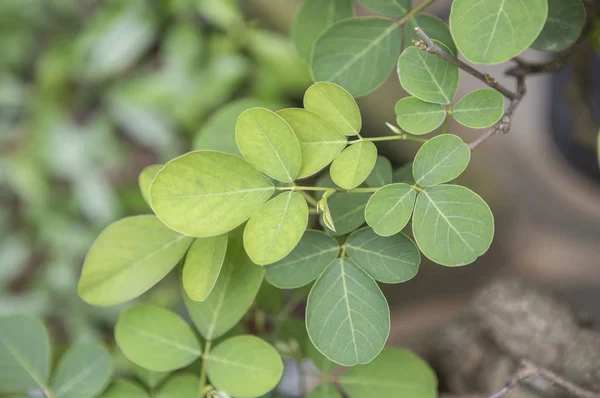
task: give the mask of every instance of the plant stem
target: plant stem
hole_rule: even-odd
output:
[[[446,134],[448,132],[448,128],[451,117],[452,111],[452,105],[451,103],[448,107],[442,130],[442,134]]]
[[[55,396],[53,392],[52,392],[48,386],[42,385],[44,386],[41,386],[43,392],[47,398],[55,398]]]
[[[423,143],[427,141],[427,139],[413,136],[408,134],[399,134],[401,135],[387,136],[375,137],[367,138],[363,138],[356,140],[347,142],[350,145],[365,141],[378,142],[382,141],[403,140],[409,140]]]
[[[308,203],[316,207],[317,207],[318,203],[318,201],[309,194],[305,192],[301,191],[299,193],[303,196]]]
[[[204,352],[202,356],[202,366],[200,376],[200,382],[199,387],[198,398],[203,398],[206,392],[207,370],[206,372],[208,359],[211,350],[212,340],[206,340]]]
[[[428,7],[433,4],[436,0],[427,0],[422,3],[422,4],[415,8],[411,10],[402,18],[397,22],[398,25],[402,25],[409,21],[410,20],[415,16]]]

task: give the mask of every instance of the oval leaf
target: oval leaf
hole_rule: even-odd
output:
[[[312,230],[307,230],[298,244],[291,253],[281,260],[266,267],[266,278],[269,283],[281,289],[295,289],[306,285],[316,279],[331,262],[336,258],[340,250],[338,242],[330,236],[320,231]]]
[[[335,184],[344,189],[352,189],[363,183],[369,175],[376,164],[377,156],[377,148],[371,141],[361,141],[346,148],[332,163],[330,169],[330,174],[332,179]]]
[[[442,104],[451,104],[458,90],[459,74],[458,67],[448,62],[434,54],[422,50],[416,46],[410,46],[403,51],[398,60],[398,75],[402,86],[407,92],[420,99],[427,102]],[[437,41],[436,44],[449,53],[452,52],[443,44]]]
[[[262,265],[272,264],[288,255],[297,245],[306,229],[308,222],[308,205],[302,195],[296,192],[283,192],[264,204],[250,219],[246,225],[244,232],[244,246],[249,257],[255,264]]]
[[[371,172],[365,181],[366,185],[370,187],[381,187],[388,184],[392,183],[392,166],[390,161],[386,157],[379,155],[377,158],[375,165]]]
[[[328,28],[336,22],[343,19],[349,18],[354,16],[354,12],[353,5],[351,0],[306,0],[303,3],[293,23],[291,31],[291,37],[295,44],[298,53],[305,61],[309,62],[313,49],[314,43],[319,36]]]
[[[57,368],[52,385],[52,390],[57,398],[89,398],[97,396],[110,381],[112,372],[112,359],[109,353],[103,346],[93,343],[73,345],[61,359]]]
[[[441,185],[439,186],[426,188],[418,195],[415,207],[412,226],[415,239],[418,246],[425,256],[437,263],[448,266],[458,266],[470,264],[487,251],[492,241],[494,230],[494,222],[492,213],[487,204],[475,193],[464,187],[453,185]]]
[[[277,114],[265,108],[252,108],[243,112],[238,119],[235,130],[237,144],[241,153],[248,162],[274,179],[284,182],[292,182],[297,178],[302,164],[301,150],[299,141],[291,127]]]
[[[540,51],[553,52],[559,52],[565,50],[576,42],[580,36],[586,21],[586,10],[581,0],[548,0],[548,16],[541,33],[530,47]]]
[[[124,218],[106,227],[96,240],[86,257],[78,287],[78,293],[83,300],[96,306],[109,306],[119,304],[137,297],[148,290],[168,274],[181,259],[192,242],[192,238],[181,235],[168,228],[157,218],[151,215],[144,215]]]
[[[399,397],[422,398],[434,398],[438,397],[437,388],[437,379],[433,371],[426,362],[411,352],[402,349],[392,348],[385,348],[382,353],[369,364],[357,366],[347,370],[340,378],[340,383],[350,398],[359,397]]]
[[[242,159],[234,155],[211,151],[195,151],[169,161],[155,178],[150,190],[153,209],[159,218],[169,227],[185,235],[201,237],[217,236],[232,230],[247,220],[274,192],[273,184],[251,165]]]
[[[197,359],[202,354],[200,345],[194,333],[187,323],[178,315],[168,310],[158,306],[149,304],[144,304],[126,309],[120,316],[115,328],[115,338],[119,347],[127,358],[138,365],[150,370],[160,372],[171,371],[185,367]]]
[[[349,257],[363,270],[376,280],[385,283],[398,283],[407,281],[413,278],[417,273],[419,269],[420,259],[420,255],[416,246],[405,234],[401,233],[387,237],[378,236],[371,228],[363,228],[351,234],[346,242],[346,251]]]
[[[526,2],[519,0],[455,0],[452,4],[450,19],[450,28],[459,51],[470,61],[475,63],[490,64],[502,63],[516,56],[532,44],[540,33],[545,23],[548,11],[548,5],[547,0],[530,0]]]
[[[150,186],[156,175],[163,166],[162,164],[156,164],[145,167],[140,174],[138,180],[140,191],[146,203],[150,206]]]
[[[345,136],[338,132],[333,125],[317,114],[306,109],[293,108],[281,110],[277,113],[291,126],[299,141],[302,153],[302,165],[298,178],[305,178],[314,174],[321,170],[326,166],[343,150],[347,143]]]
[[[137,384],[127,380],[115,380],[109,387],[101,396],[103,398],[150,398],[147,392]]]
[[[6,391],[24,392],[32,389],[45,387],[50,371],[50,345],[48,333],[43,323],[37,319],[22,315],[13,315],[0,318],[0,369],[0,386]]]
[[[414,28],[418,27],[432,39],[440,42],[450,49],[450,53],[455,56],[457,55],[457,49],[448,26],[444,21],[434,15],[426,14],[419,14],[407,22],[405,26],[404,45],[405,48],[413,45],[413,40],[418,41],[422,39],[415,33]]]
[[[411,7],[411,0],[359,0],[360,3],[371,10],[383,15],[387,16],[396,17],[400,17],[406,14]]]
[[[470,160],[470,150],[460,137],[450,134],[444,134],[435,137],[429,140],[420,148],[415,157],[413,163],[413,176],[416,183],[422,186],[431,186],[450,181],[459,176],[466,168]]]
[[[384,186],[375,192],[369,200],[365,209],[365,217],[366,221],[379,236],[391,236],[401,231],[407,224],[412,214],[416,197],[416,192],[410,185],[403,183],[397,183]]]
[[[367,193],[337,193],[328,198],[328,205],[333,222],[337,230],[333,231],[326,227],[322,220],[320,220],[322,225],[330,235],[337,236],[345,235],[361,226],[365,221],[365,208],[371,195]]]
[[[440,104],[425,102],[415,97],[406,97],[397,102],[395,109],[398,126],[410,134],[420,135],[428,133],[440,127],[444,121],[447,115],[445,107]]]
[[[346,136],[352,136],[356,135],[360,132],[362,125],[362,120],[359,108],[351,94],[342,87],[334,83],[318,82],[309,87],[305,93],[303,102],[306,109],[318,114],[330,123],[342,134]]]
[[[223,234],[215,237],[203,238],[198,238],[194,240],[186,256],[182,273],[182,283],[186,293],[189,298],[195,301],[201,301],[205,300],[212,290],[219,274],[224,261],[226,252],[228,239],[227,234]]]
[[[475,128],[483,128],[490,127],[501,119],[504,111],[504,96],[494,89],[479,89],[468,94],[455,104],[452,110],[452,114],[456,121],[468,127]]]
[[[243,246],[243,230],[242,226],[230,233],[226,255],[221,271],[211,292],[203,302],[192,301],[184,292],[184,303],[195,325],[204,338],[213,340],[221,336],[235,326],[246,313],[255,298],[263,280],[264,272],[263,268],[253,263],[248,257]]]
[[[353,366],[357,364],[370,362],[382,350],[390,331],[390,316],[387,302],[375,281],[350,260],[342,258],[333,261],[315,283],[309,295],[306,312],[306,325],[310,339],[317,349],[332,361],[345,366]]]
[[[396,21],[380,18],[371,17],[367,18],[351,18],[338,22],[325,31],[316,41],[311,62],[313,77],[315,81],[328,81],[344,86],[352,96],[366,95],[383,83],[393,69],[401,43],[401,30]],[[360,36],[360,40],[354,39]]]
[[[236,397],[245,398],[257,397],[267,393],[277,385],[283,373],[283,361],[275,349],[265,341],[255,336],[245,335],[227,339],[215,347],[208,356],[207,373],[211,382],[216,388]]]
[[[198,394],[200,387],[200,381],[197,376],[190,374],[180,374],[174,376],[168,380],[160,390],[156,396],[158,398],[173,398],[196,397]]]
[[[151,371],[140,366],[132,362],[132,366],[134,367],[134,371],[138,379],[140,379],[144,384],[150,388],[150,390],[154,390],[162,381],[170,375],[170,372],[157,372]]]

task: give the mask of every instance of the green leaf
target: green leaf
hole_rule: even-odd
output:
[[[216,346],[211,352],[208,358],[207,369],[208,376],[214,387],[236,397],[258,397],[275,388],[283,373],[283,363],[280,356],[274,348],[263,340],[255,336],[245,335],[228,339]]]
[[[299,174],[302,162],[300,143],[289,124],[275,113],[265,108],[252,108],[243,112],[238,119],[235,130],[236,140],[240,151],[246,160],[264,173],[277,180],[284,182],[293,182]]]
[[[401,17],[407,13],[411,8],[411,0],[359,0],[359,2],[367,8],[378,13],[386,16],[395,17]]]
[[[162,164],[156,164],[145,167],[140,174],[138,180],[140,191],[146,203],[150,206],[150,186],[156,175],[163,166]]]
[[[441,126],[445,119],[447,114],[445,107],[440,104],[431,103],[423,101],[415,97],[405,97],[396,103],[395,110],[399,127],[409,133],[419,135],[426,134],[436,129]]]
[[[345,147],[347,143],[347,139],[340,133],[336,129],[332,124],[316,113],[305,109],[293,108],[280,110],[277,114],[283,118],[292,128],[300,143],[302,154],[302,165],[297,178],[305,178],[314,174],[321,170],[331,162]]]
[[[336,389],[333,385],[325,383],[327,384],[322,384],[313,389],[308,395],[307,398],[342,398],[342,396]]]
[[[127,380],[122,379],[118,379],[111,383],[109,387],[101,396],[101,398],[149,398],[149,394],[137,384]]]
[[[157,175],[150,189],[153,209],[159,218],[169,227],[186,235],[201,237],[218,236],[235,228],[244,222],[262,206],[274,192],[273,184],[251,165],[242,159],[234,155],[211,151],[195,151],[169,161]]]
[[[52,385],[52,390],[57,398],[89,398],[94,397],[103,390],[110,381],[112,373],[112,358],[110,354],[103,346],[93,343],[83,343],[71,347],[61,359],[55,373]]]
[[[385,283],[398,283],[405,282],[413,278],[418,273],[420,262],[420,254],[416,246],[409,237],[402,233],[396,234],[388,237],[384,237],[377,234],[370,228],[363,228],[352,233],[346,242],[347,255],[363,270],[377,281]]]
[[[403,51],[398,60],[398,75],[402,86],[407,92],[420,99],[427,102],[442,104],[448,104],[452,103],[457,91],[459,79],[459,72],[458,67],[444,60],[436,55],[422,50],[416,46],[410,46]],[[452,52],[442,43],[433,41],[443,49],[450,53]]]
[[[367,141],[361,141],[346,148],[332,163],[330,169],[330,174],[332,179],[335,184],[344,189],[352,189],[363,183],[372,171],[376,163],[377,157],[377,149],[373,142]]]
[[[198,394],[200,386],[200,380],[196,375],[190,374],[178,374],[169,379],[160,390],[157,395],[157,398],[173,398],[196,397]]]
[[[490,64],[497,64],[507,61],[520,53],[533,43],[542,30],[548,13],[548,0],[530,0],[526,2],[519,0],[455,0],[452,4],[450,19],[450,28],[458,49],[464,56],[468,60],[475,63]]]
[[[354,12],[353,5],[351,0],[307,0],[303,2],[297,15],[294,20],[291,31],[291,37],[295,44],[298,53],[307,63],[310,59],[314,44],[318,37],[328,28],[336,22],[343,19],[349,18],[354,16]]]
[[[470,159],[470,150],[460,137],[450,134],[444,134],[435,137],[429,140],[420,148],[415,157],[413,163],[413,176],[417,184],[424,186],[431,186],[450,181],[457,177],[465,170],[469,163]]]
[[[437,398],[437,379],[432,369],[421,358],[406,350],[394,348],[385,348],[382,353],[369,364],[357,366],[347,370],[340,378],[340,383],[350,398],[371,397],[399,397],[422,398]]]
[[[272,110],[280,109],[281,105],[277,104],[272,104],[262,100],[254,98],[241,98],[228,103],[217,110],[212,114],[198,132],[194,140],[193,145],[193,150],[212,150],[230,153],[241,156],[235,138],[235,125],[241,113],[248,109],[255,107],[263,107]]]
[[[586,10],[581,0],[548,0],[548,16],[541,32],[531,46],[531,48],[541,51],[552,52],[559,52],[565,50],[576,42],[580,36],[586,21]]]
[[[487,251],[492,241],[494,230],[493,214],[481,197],[467,188],[455,185],[442,185],[426,188],[418,195],[415,207],[412,226],[415,239],[418,246],[425,256],[437,263],[448,266],[458,266],[470,264]]]
[[[365,208],[371,195],[367,193],[337,193],[328,198],[328,205],[336,230],[335,232],[325,226],[321,219],[321,224],[325,227],[327,232],[331,235],[336,236],[344,235],[360,227],[365,221]]]
[[[413,40],[418,41],[422,39],[415,33],[414,28],[419,27],[432,39],[440,42],[450,49],[450,53],[455,56],[457,55],[457,49],[453,39],[449,28],[447,24],[439,18],[433,15],[427,14],[419,14],[407,22],[405,26],[404,45],[405,48],[413,45]]]
[[[405,164],[398,168],[394,169],[393,173],[393,177],[392,181],[395,183],[405,183],[410,185],[414,185],[415,183],[412,173],[413,166],[412,162]]]
[[[402,230],[407,224],[412,214],[416,197],[415,191],[410,185],[403,183],[397,183],[383,186],[373,194],[369,200],[365,209],[365,217],[366,221],[379,236],[390,236],[395,234]]]
[[[271,264],[284,258],[296,247],[306,229],[308,222],[308,205],[300,193],[287,191],[277,195],[262,206],[250,219],[246,225],[244,232],[244,246],[247,254],[254,263],[260,265]]]
[[[303,103],[306,109],[318,114],[330,123],[341,133],[346,136],[353,136],[359,134],[362,126],[362,120],[360,111],[358,106],[351,94],[342,87],[334,83],[318,82],[309,87],[305,93]]]
[[[285,298],[285,294],[284,290],[277,288],[269,283],[265,279],[263,282],[256,297],[255,302],[256,307],[265,312],[276,315],[283,309],[284,305]]]
[[[150,304],[142,304],[128,309],[121,313],[115,328],[115,338],[119,347],[127,358],[138,365],[153,371],[162,372],[170,371],[182,368],[192,363],[202,354],[201,347],[194,333],[188,324],[178,315],[164,308]]]
[[[402,40],[401,28],[394,20],[372,17],[366,18],[349,18],[335,24],[325,31],[316,41],[311,62],[313,81],[328,81],[344,86],[352,96],[366,95],[383,83],[390,73],[395,63]]]
[[[494,89],[479,89],[468,94],[456,103],[452,110],[452,114],[456,121],[468,127],[481,129],[491,126],[501,119],[504,109],[504,96]]]
[[[281,289],[292,289],[301,287],[306,285],[313,281],[320,275],[330,262],[337,258],[340,249],[337,241],[328,235],[320,231],[312,230],[307,230],[302,237],[298,244],[291,253],[281,260],[266,267],[266,278],[269,283]]]
[[[184,255],[193,240],[169,229],[157,218],[151,215],[127,217],[112,224],[105,228],[96,240],[86,257],[78,287],[78,293],[83,300],[96,306],[110,306],[126,302],[144,293],[168,274]]]
[[[366,185],[370,187],[381,187],[388,184],[392,183],[392,166],[390,161],[386,157],[379,155],[377,158],[375,165],[371,172],[365,181]]]
[[[373,279],[349,259],[344,258],[333,261],[313,286],[308,299],[306,313],[306,325],[310,339],[317,349],[332,361],[345,366],[367,363],[374,359],[383,348],[390,331],[390,316],[387,302],[381,291]]]
[[[226,255],[222,268],[216,283],[208,297],[202,302],[194,302],[184,293],[184,303],[195,325],[204,338],[208,340],[213,340],[221,336],[236,325],[245,314],[253,302],[261,285],[264,274],[264,268],[256,265],[248,258],[243,246],[243,226],[230,233]]]
[[[226,233],[215,237],[203,238],[196,238],[192,244],[186,256],[182,273],[182,285],[188,297],[195,301],[201,301],[205,300],[212,290],[215,284],[224,261],[227,248],[228,237]]]
[[[19,392],[44,387],[49,377],[51,352],[48,333],[44,325],[39,319],[21,315],[13,315],[0,318],[0,369],[0,385],[4,391],[10,391]]]
[[[166,378],[171,374],[168,372],[157,372],[151,371],[140,366],[132,362],[134,369],[134,371],[137,377],[147,386],[152,390],[153,390]]]
[[[308,357],[319,370],[324,373],[330,373],[339,367],[339,365],[331,361],[320,352],[314,345],[310,340],[307,333],[306,338],[307,342],[306,346],[307,346]]]

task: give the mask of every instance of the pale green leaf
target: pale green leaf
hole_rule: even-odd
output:
[[[142,388],[137,384],[127,380],[122,379],[118,379],[111,383],[109,387],[101,396],[101,398],[149,398],[149,394]]]
[[[370,187],[381,187],[388,184],[392,183],[392,166],[390,161],[386,157],[379,155],[373,168],[371,172],[365,181],[366,185]]]
[[[470,160],[470,150],[460,137],[450,134],[444,134],[435,137],[429,140],[420,148],[415,157],[413,163],[413,176],[417,184],[424,186],[431,186],[450,181],[459,176],[466,168]]]
[[[212,290],[215,284],[224,261],[226,252],[228,239],[227,234],[223,234],[215,237],[201,238],[196,238],[192,244],[186,256],[183,267],[182,276],[182,285],[188,297],[195,301],[201,301],[205,300]]]
[[[247,254],[254,263],[260,265],[272,264],[288,255],[297,245],[306,229],[308,222],[308,205],[302,195],[296,192],[283,192],[267,202],[252,216],[246,225],[244,232],[244,246]]]
[[[580,36],[586,21],[586,10],[581,0],[548,0],[548,15],[542,31],[530,47],[540,51],[553,52],[559,52],[566,49],[575,43]]]
[[[198,396],[200,385],[200,381],[197,375],[190,374],[178,374],[169,379],[161,388],[156,395],[156,398],[186,398],[188,397],[192,398]]]
[[[342,398],[342,396],[336,389],[332,384],[321,384],[315,388],[308,394],[307,398]]]
[[[78,293],[83,300],[96,306],[109,306],[119,304],[137,297],[152,287],[170,272],[184,255],[193,239],[182,235],[166,227],[159,219],[152,215],[142,215],[124,218],[106,227],[96,240],[86,257],[78,287]]]
[[[49,377],[51,352],[48,333],[44,325],[39,319],[21,315],[14,315],[0,318],[0,390],[19,392],[44,387]]]
[[[354,16],[354,12],[353,5],[351,0],[307,0],[303,2],[297,15],[294,20],[291,31],[291,37],[295,44],[298,53],[304,60],[308,62],[312,53],[313,47],[316,40],[323,32],[337,21]]]
[[[457,66],[448,62],[436,55],[422,50],[418,47],[413,45],[405,49],[400,56],[398,60],[398,74],[402,87],[408,92],[414,96],[424,101],[441,104],[448,104],[452,103],[457,91],[459,79],[459,71]],[[445,45],[440,42],[435,42],[438,46],[450,53],[450,51]]]
[[[452,110],[452,114],[456,121],[468,127],[481,129],[491,126],[501,119],[504,109],[504,96],[494,89],[479,89],[468,94],[456,103]]]
[[[115,328],[115,338],[119,347],[127,358],[138,365],[153,371],[162,372],[170,371],[182,368],[192,363],[202,354],[201,347],[194,333],[188,324],[178,315],[164,308],[150,304],[142,304],[125,310],[120,316]]]
[[[266,279],[273,285],[281,289],[292,289],[301,287],[308,284],[317,278],[329,264],[332,261],[336,258],[340,250],[338,242],[328,235],[320,231],[312,230],[307,230],[298,244],[291,253],[281,260],[266,267]]]
[[[313,286],[308,299],[306,313],[306,325],[310,339],[317,349],[332,361],[345,366],[351,366],[372,361],[383,348],[390,331],[390,315],[387,301],[374,280],[349,259],[343,258],[333,261]]]
[[[112,358],[109,352],[103,346],[93,343],[84,343],[73,346],[64,354],[59,363],[54,375],[51,387],[56,398],[91,398],[96,396],[104,389],[111,379],[112,371]]]
[[[171,228],[186,235],[201,237],[217,236],[236,228],[248,219],[274,192],[273,184],[249,163],[234,155],[211,151],[195,151],[176,158],[167,163],[155,178],[150,190],[153,209],[159,218]]]
[[[326,231],[333,236],[339,236],[344,235],[360,227],[365,221],[365,208],[371,195],[367,193],[337,193],[328,198],[328,205],[336,230],[333,231],[327,227]],[[326,228],[322,221],[321,219],[321,224]]]
[[[351,94],[342,87],[334,83],[318,82],[309,87],[305,93],[303,103],[306,109],[318,114],[330,123],[341,133],[346,136],[353,136],[359,134],[362,126],[362,120],[359,108]]]
[[[427,34],[427,36],[444,44],[449,49],[451,54],[455,56],[457,55],[457,49],[453,39],[449,28],[447,24],[439,18],[433,15],[427,14],[419,14],[407,22],[405,26],[404,45],[405,48],[413,45],[413,40],[418,41],[422,39],[415,33],[414,28],[418,27]]]
[[[403,183],[394,183],[381,188],[374,193],[369,200],[365,209],[365,220],[379,236],[390,236],[395,234],[402,230],[407,224],[412,214],[416,197],[416,192],[410,185]]]
[[[363,183],[369,175],[374,167],[377,159],[377,148],[371,141],[361,141],[346,148],[332,163],[330,169],[330,174],[332,179],[335,184],[344,189],[351,189],[356,187]]]
[[[487,204],[475,193],[464,187],[453,185],[442,185],[426,188],[418,195],[415,207],[412,226],[415,239],[418,246],[425,256],[437,263],[448,266],[457,266],[470,264],[487,251],[492,241],[494,230],[494,224],[493,215]]]
[[[305,109],[293,108],[280,110],[277,114],[283,118],[292,128],[300,143],[302,154],[302,165],[299,173],[298,178],[305,178],[314,174],[321,170],[326,166],[343,150],[347,143],[347,139],[330,123],[316,113]]]
[[[156,164],[145,167],[140,174],[138,180],[140,191],[146,203],[150,206],[150,186],[156,175],[163,166],[162,164]]]
[[[420,255],[418,250],[414,243],[404,233],[399,233],[388,237],[384,237],[377,234],[370,228],[363,228],[352,233],[346,242],[346,253],[360,268],[366,272],[374,279],[380,282],[387,283],[398,283],[405,282],[413,278],[418,273],[420,262]]]
[[[247,335],[230,338],[224,341],[215,347],[211,352],[208,358],[207,371],[210,381],[214,387],[233,396],[243,398],[258,397],[272,390],[278,383],[283,373],[283,362],[276,350],[269,344],[258,337]]]
[[[441,126],[447,115],[446,108],[442,105],[423,101],[415,97],[405,97],[397,102],[395,109],[398,126],[407,132],[416,135],[420,135],[429,133]]]
[[[433,371],[426,362],[414,354],[406,350],[395,348],[386,348],[369,364],[357,366],[347,370],[340,378],[340,383],[350,398],[375,397],[385,398],[390,397],[437,398],[437,379]]]
[[[208,297],[202,302],[196,302],[192,300],[184,293],[184,302],[195,325],[204,338],[213,340],[221,336],[236,325],[245,314],[255,298],[263,280],[264,268],[254,264],[248,257],[243,246],[243,227],[240,227],[230,233],[225,259],[216,283]]]
[[[151,371],[140,366],[132,362],[136,376],[147,386],[152,390],[156,388],[163,380],[167,378],[170,374],[169,372],[159,372]]]
[[[360,3],[371,10],[383,15],[393,17],[400,17],[406,14],[411,7],[411,0],[359,0]]]
[[[328,81],[341,85],[353,96],[365,95],[372,91],[385,81],[395,64],[402,41],[401,28],[394,20],[372,17],[366,18],[351,18],[338,22],[325,31],[316,41],[311,62],[313,77],[315,81]]]
[[[243,112],[238,119],[235,130],[237,144],[241,153],[248,162],[274,179],[285,182],[291,182],[296,179],[300,171],[302,160],[300,144],[294,132],[288,123],[275,113],[265,108],[252,108]]]
[[[541,32],[546,20],[548,12],[548,0],[455,0],[452,4],[450,19],[450,28],[458,49],[464,56],[468,60],[475,63],[490,64],[496,64],[504,62],[516,56],[532,44]]]

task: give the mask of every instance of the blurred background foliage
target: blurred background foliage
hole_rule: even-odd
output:
[[[262,28],[257,22],[245,20],[237,2],[227,0],[1,0],[0,6],[0,176],[0,314],[23,313],[45,316],[66,340],[91,338],[98,333],[98,323],[112,324],[121,308],[100,309],[87,306],[77,296],[76,285],[82,259],[100,230],[112,221],[125,215],[149,211],[137,188],[138,173],[148,164],[161,163],[191,149],[228,149],[236,144],[220,138],[220,132],[233,129],[238,114],[247,107],[285,105],[299,99],[310,82],[308,71],[286,36]]]

